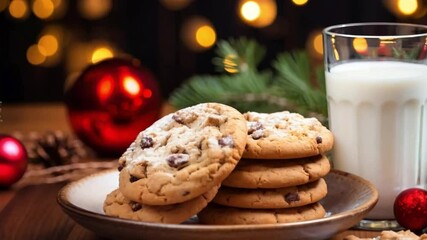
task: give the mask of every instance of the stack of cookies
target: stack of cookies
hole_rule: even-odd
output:
[[[222,186],[212,202],[197,215],[202,223],[211,224],[255,224],[284,223],[315,219],[324,217],[325,211],[319,202],[327,193],[326,181],[322,178],[330,171],[329,161],[324,154],[333,147],[333,137],[330,131],[326,128],[315,118],[305,118],[297,113],[281,112],[268,114],[262,113],[249,112],[244,114],[247,123],[248,131],[246,147],[242,158],[237,166],[229,176],[222,182]]]
[[[326,182],[322,179],[330,170],[329,161],[323,154],[332,148],[333,141],[332,134],[320,122],[313,118],[305,118],[298,114],[286,112],[267,114],[249,112],[244,115],[232,107],[217,103],[202,103],[170,114],[160,119],[139,134],[135,140],[119,159],[119,188],[108,194],[104,203],[104,210],[107,215],[146,222],[171,223],[180,223],[197,214],[201,223],[212,224],[257,224],[291,222],[319,218],[325,215],[323,207],[317,202],[327,194]]]
[[[170,223],[180,223],[196,214],[208,204],[216,194],[221,183],[233,170],[242,156],[246,143],[247,126],[243,115],[232,107],[217,103],[205,103],[183,109],[168,115],[160,119],[148,128],[141,132],[119,160],[119,188],[108,195],[104,203],[104,210],[107,215],[123,218],[149,222]]]

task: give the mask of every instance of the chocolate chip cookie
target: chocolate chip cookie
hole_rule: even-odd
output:
[[[315,118],[306,118],[299,114],[284,111],[269,114],[265,113],[249,112],[244,114],[248,127],[248,138],[246,148],[243,155],[244,158],[269,159],[288,159],[312,156],[324,153],[332,149],[333,143],[333,134]]]
[[[317,219],[321,218],[325,216],[325,211],[322,205],[318,203],[312,204],[300,207],[279,209],[247,209],[222,206],[217,204],[210,204],[199,213],[198,216],[201,223],[219,225],[227,224],[225,225],[244,224],[267,224],[286,223]]]
[[[246,122],[242,114],[232,107],[217,103],[204,103],[179,110],[160,119],[148,128],[141,132],[119,160],[119,189],[125,197],[135,202],[150,205],[167,205],[187,201],[196,197],[222,182],[231,172],[241,158],[247,139],[247,127]]]
[[[319,180],[302,185],[291,187],[272,189],[248,189],[225,187],[221,187],[218,193],[212,201],[218,204],[226,206],[235,207],[257,209],[287,208],[307,205],[318,201],[327,195],[327,186],[325,180],[322,178]]]
[[[240,188],[280,188],[300,185],[320,179],[328,173],[331,167],[328,158],[324,154],[311,157],[288,160],[262,160],[262,161],[255,159],[241,159],[239,163],[232,173],[221,183],[225,186]]]
[[[103,208],[106,215],[127,219],[147,222],[166,223],[173,223],[177,224],[183,222],[203,209],[214,197],[218,190],[219,186],[218,185],[202,195],[182,203],[160,206],[153,206],[145,205],[130,200],[124,197],[121,192],[117,189],[107,195]]]

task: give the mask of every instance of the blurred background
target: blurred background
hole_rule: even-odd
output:
[[[54,102],[63,100],[65,87],[71,79],[89,65],[111,57],[131,56],[139,60],[141,64],[152,72],[160,88],[164,100],[189,77],[199,74],[211,74],[215,72],[212,59],[215,54],[215,46],[218,40],[244,36],[256,40],[267,48],[267,53],[260,67],[267,66],[278,52],[300,49],[307,49],[312,59],[322,60],[322,48],[321,31],[325,26],[344,23],[375,21],[427,23],[426,13],[427,1],[419,0],[361,0],[353,1],[331,0],[153,0],[147,1],[123,0],[0,0],[0,100],[3,105],[9,103],[42,102]]]

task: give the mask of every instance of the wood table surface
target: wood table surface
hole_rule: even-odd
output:
[[[62,211],[56,200],[59,189],[67,183],[65,182],[58,182],[60,183],[29,185],[19,187],[13,186],[7,189],[0,189],[0,240],[19,239],[102,239],[90,231],[84,228],[76,223]],[[38,131],[39,132],[55,130],[60,130],[67,133],[71,133],[64,106],[60,103],[48,104],[9,105],[4,103],[0,107],[0,133],[6,133]],[[348,235],[352,235],[367,238],[378,236],[380,232],[357,230],[348,230],[334,236],[332,239],[342,239]]]

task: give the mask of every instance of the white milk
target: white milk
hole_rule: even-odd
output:
[[[333,67],[330,73],[326,72],[326,78],[329,112],[329,118],[330,128],[335,137],[333,160],[335,168],[356,174],[372,182],[379,189],[380,200],[368,217],[372,219],[393,219],[393,205],[395,197],[405,188],[414,187],[427,188],[427,118],[426,114],[427,88],[427,66],[419,64],[385,61],[373,61],[371,62],[358,62],[346,63]]]

